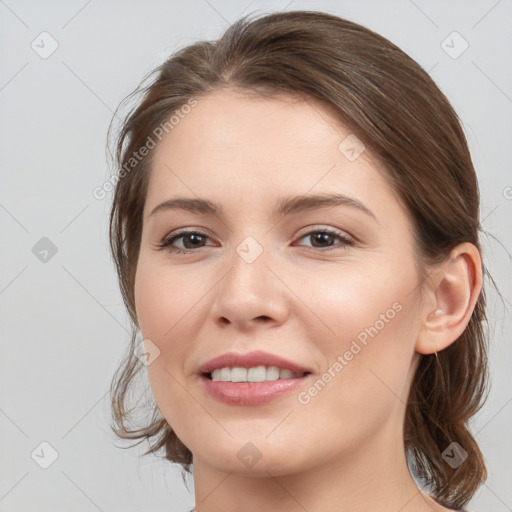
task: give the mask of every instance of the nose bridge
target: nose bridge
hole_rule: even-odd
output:
[[[243,324],[260,317],[268,317],[278,321],[282,321],[286,312],[285,299],[278,280],[268,267],[272,267],[269,247],[265,247],[255,237],[248,235],[237,245],[233,247],[233,251],[229,258],[230,268],[219,286],[213,311],[217,318],[222,317],[234,323]]]
[[[224,294],[231,294],[235,299],[241,303],[249,301],[255,302],[262,299],[265,292],[265,285],[267,278],[270,273],[267,267],[269,263],[269,248],[263,246],[263,241],[260,243],[253,235],[248,235],[237,245],[233,247],[233,251],[230,257],[231,269],[227,277],[227,282],[224,290]]]

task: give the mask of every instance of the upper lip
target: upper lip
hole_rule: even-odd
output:
[[[310,373],[309,369],[299,364],[274,354],[258,350],[243,354],[232,352],[225,353],[208,361],[200,366],[197,372],[200,374],[206,374],[211,372],[216,369],[227,367],[234,368],[234,367],[249,368],[260,366],[275,366],[281,369],[287,369],[293,372],[300,373]]]

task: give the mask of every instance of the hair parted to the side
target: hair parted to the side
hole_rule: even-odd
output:
[[[134,300],[134,281],[142,229],[142,215],[150,172],[152,152],[135,163],[130,159],[171,116],[191,100],[225,87],[265,94],[284,93],[316,98],[328,103],[339,116],[341,122],[377,155],[386,172],[386,177],[407,209],[414,226],[418,265],[426,279],[429,265],[443,260],[458,243],[470,242],[480,250],[479,192],[477,180],[467,143],[457,115],[447,99],[428,74],[412,59],[387,39],[356,23],[323,12],[293,11],[254,17],[247,16],[232,24],[219,40],[197,42],[178,51],[146,78],[157,74],[150,84],[134,91],[143,97],[130,112],[117,135],[115,147],[116,169],[124,169],[116,183],[110,219],[110,243],[123,298],[133,323],[131,344],[111,383],[113,430],[121,439],[156,440],[143,455],[165,449],[165,459],[181,464],[189,473],[193,454],[182,444],[155,405],[149,426],[129,428],[133,410],[126,405],[128,390],[135,377],[144,367],[134,353],[137,334],[137,321]],[[482,290],[466,329],[458,339],[436,357],[429,355],[421,356],[410,391],[404,426],[404,445],[412,461],[412,470],[441,502],[449,507],[461,507],[467,503],[487,477],[483,457],[468,427],[468,421],[484,404],[487,388],[487,335],[485,331],[485,294]],[[459,443],[468,454],[467,459],[455,470],[440,455],[453,442]],[[482,274],[489,275],[482,265]]]

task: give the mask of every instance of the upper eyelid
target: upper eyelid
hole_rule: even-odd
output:
[[[212,239],[213,237],[207,232],[201,228],[202,229],[186,229],[186,227],[183,231],[179,230],[170,234],[165,236],[162,241],[166,241],[179,238],[190,234],[198,234],[202,236],[206,236],[207,238]]]
[[[312,232],[321,231],[329,231],[334,232],[341,235],[345,234],[348,238],[355,238],[349,234],[345,231],[338,228],[322,225],[313,225],[308,227],[302,228],[296,236],[303,236]],[[175,237],[188,234],[198,234],[205,235],[211,238],[215,238],[209,234],[205,228],[182,228],[165,236],[164,239],[174,238]]]
[[[298,238],[312,233],[313,232],[320,232],[324,231],[331,232],[340,236],[352,239],[354,240],[354,237],[345,231],[338,228],[320,225],[312,225],[314,226],[307,227],[299,231]]]

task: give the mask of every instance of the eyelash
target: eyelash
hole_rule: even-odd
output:
[[[165,249],[171,253],[175,253],[188,254],[197,253],[198,251],[194,249],[189,249],[185,250],[170,246],[176,240],[184,237],[188,235],[198,235],[203,237],[210,238],[206,234],[199,231],[183,231],[176,234],[171,237],[167,237],[157,244],[160,249]],[[302,235],[299,240],[314,234],[323,233],[335,236],[341,241],[343,245],[348,247],[353,246],[355,241],[342,235],[338,232],[334,230],[325,228],[327,229],[319,229],[310,231]],[[336,249],[337,247],[318,248],[312,247],[309,249],[317,250],[320,252],[324,252]],[[200,247],[197,249],[202,249],[205,247]]]

